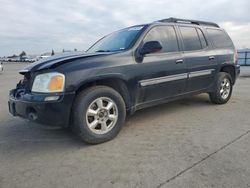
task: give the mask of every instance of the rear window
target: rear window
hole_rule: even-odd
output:
[[[207,29],[207,32],[209,37],[212,41],[213,45],[217,48],[222,48],[233,47],[233,44],[230,38],[229,37],[224,31],[216,29]]]
[[[182,35],[184,46],[184,50],[186,51],[190,51],[199,50],[205,48],[207,45],[206,41],[202,32],[200,29],[197,29],[193,27],[179,27]]]

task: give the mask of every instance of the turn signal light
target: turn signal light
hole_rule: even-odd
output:
[[[50,81],[48,85],[48,90],[51,91],[58,91],[63,90],[64,82],[64,77],[61,75],[55,75],[57,76],[53,76]]]

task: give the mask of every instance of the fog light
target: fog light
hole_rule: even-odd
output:
[[[59,99],[59,96],[49,96],[45,98],[44,101],[54,101]]]

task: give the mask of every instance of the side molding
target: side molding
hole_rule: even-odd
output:
[[[151,79],[148,79],[140,81],[139,82],[141,86],[147,86],[151,85],[158,84],[171,81],[186,79],[188,78],[188,73],[184,73],[182,74],[178,74],[169,76],[159,77]]]
[[[185,79],[197,77],[204,76],[212,74],[212,72],[216,69],[206,69],[208,70],[196,71],[188,73],[185,73],[173,75],[168,76],[160,77],[149,79],[147,79],[139,81],[140,86],[144,87],[147,86],[163,83],[173,81]]]
[[[207,69],[209,70],[205,70],[192,72],[189,73],[189,78],[197,77],[202,76],[208,75],[213,74],[211,73],[215,70],[213,69]]]

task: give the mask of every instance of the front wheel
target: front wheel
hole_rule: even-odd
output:
[[[103,86],[95,86],[82,91],[84,92],[79,93],[74,103],[73,110],[73,128],[74,132],[78,134],[83,141],[90,144],[96,144],[108,141],[115,137],[119,132],[124,122],[126,114],[125,104],[123,99],[119,93],[113,89],[109,87]]]
[[[217,79],[215,85],[214,91],[210,93],[209,94],[211,102],[217,104],[223,104],[227,103],[231,96],[233,87],[232,83],[232,79],[230,75],[229,74],[224,72],[220,72],[217,77]]]

